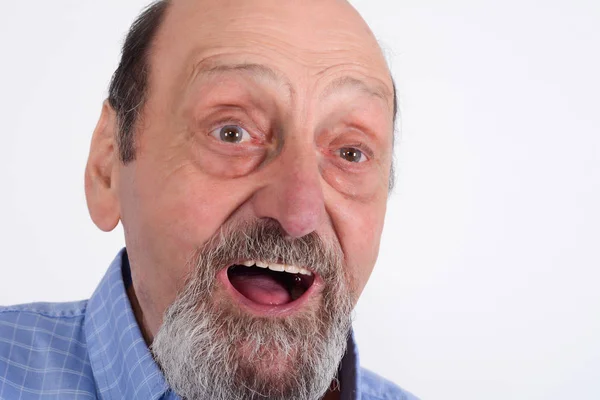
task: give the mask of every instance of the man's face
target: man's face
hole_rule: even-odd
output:
[[[166,310],[202,271],[198,270],[217,246],[223,254],[206,267],[210,273],[203,275],[204,289],[210,293],[196,298],[218,315],[274,326],[285,320],[335,322],[323,316],[327,293],[341,309],[347,299],[351,308],[364,288],[376,260],[385,212],[392,155],[393,113],[392,80],[376,41],[356,12],[346,2],[334,0],[304,1],[188,1],[175,1],[169,9],[151,50],[148,100],[136,128],[136,160],[119,168],[117,189],[120,217],[124,226],[135,294],[141,308],[143,328],[150,340],[157,335]],[[268,227],[268,233],[279,232],[282,246],[289,241],[292,253],[277,254],[277,260],[241,260],[239,250],[227,256],[227,235],[240,239],[251,226]],[[291,256],[298,241],[310,236],[316,247],[331,255],[321,266],[301,264],[304,274],[290,272],[285,278],[257,267],[232,268],[232,264],[312,260],[309,255]],[[251,242],[261,246],[264,236],[259,235]],[[258,258],[261,252],[248,253]]]

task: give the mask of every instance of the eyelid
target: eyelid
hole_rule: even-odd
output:
[[[266,136],[263,132],[263,128],[256,124],[254,120],[244,115],[244,118],[240,118],[232,115],[229,113],[224,114],[219,117],[215,116],[214,121],[216,121],[209,124],[208,125],[212,128],[208,131],[212,131],[221,128],[228,125],[233,125],[238,126],[248,132],[251,137],[257,141],[261,142],[265,140]]]

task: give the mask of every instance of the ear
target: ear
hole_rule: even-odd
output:
[[[101,115],[93,134],[88,160],[85,172],[85,190],[88,209],[93,222],[102,230],[107,232],[113,230],[120,220],[120,208],[117,190],[117,186],[120,163],[116,139],[117,129],[117,122],[116,113],[106,99],[103,104]]]

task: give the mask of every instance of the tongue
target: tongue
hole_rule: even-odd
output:
[[[291,297],[287,289],[278,281],[273,276],[266,274],[259,275],[234,275],[230,276],[230,282],[240,293],[252,301],[259,304],[266,305],[281,305],[291,302]]]

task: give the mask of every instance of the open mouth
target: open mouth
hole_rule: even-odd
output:
[[[227,270],[227,278],[236,291],[252,303],[263,306],[281,306],[290,304],[303,297],[313,285],[315,280],[315,275],[307,269],[289,265],[278,264],[251,260],[230,266]]]

